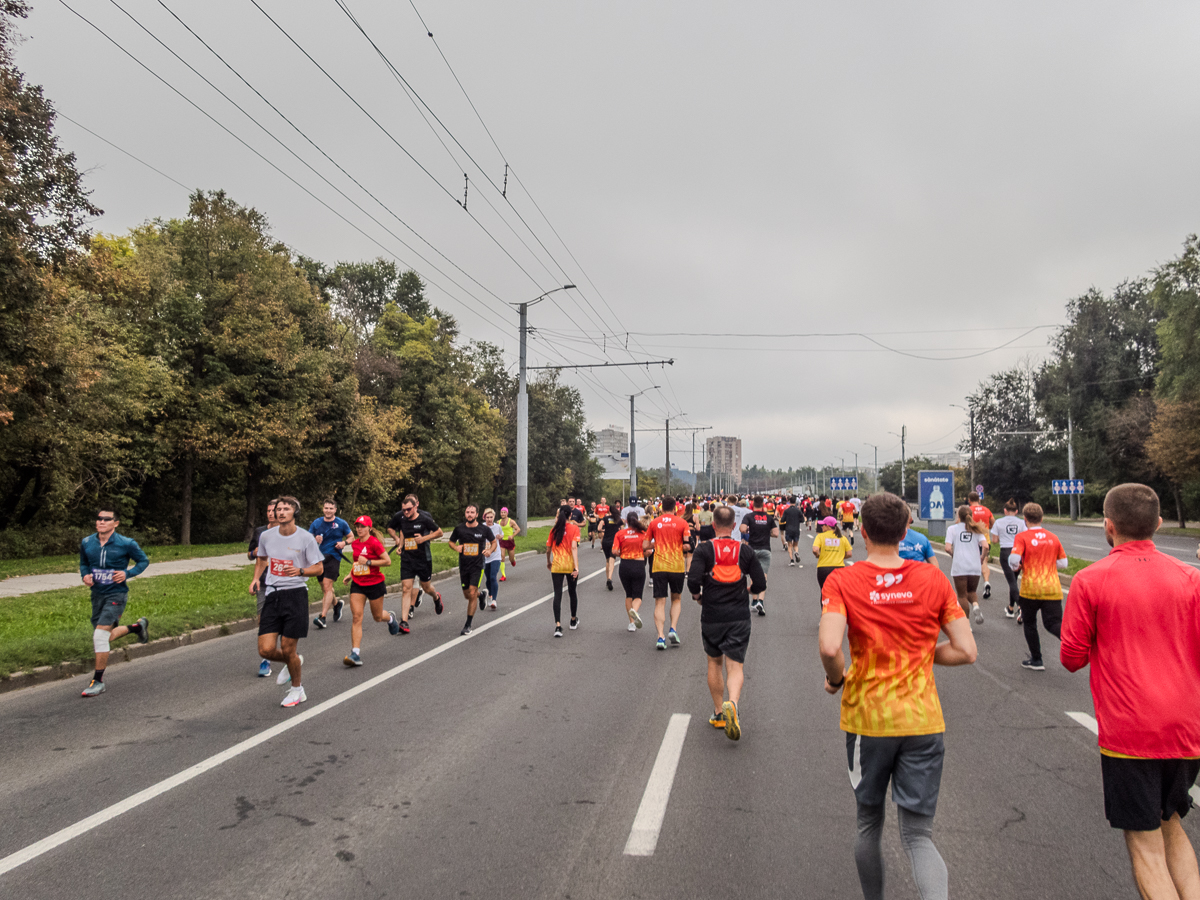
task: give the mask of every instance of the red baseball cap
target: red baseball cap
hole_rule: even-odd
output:
[[[361,525],[369,528],[373,527],[373,520],[368,516],[364,515],[359,517],[355,520],[355,525]]]

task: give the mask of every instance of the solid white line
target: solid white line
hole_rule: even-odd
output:
[[[671,716],[669,723],[624,849],[624,855],[639,856],[652,856],[655,850],[691,715],[676,713]]]
[[[1098,735],[1098,724],[1095,718],[1087,714],[1078,712],[1067,712],[1066,715]],[[1200,807],[1200,786],[1194,785],[1189,790],[1189,794],[1196,805]]]
[[[474,629],[471,635],[457,637],[298,714],[184,770],[0,860],[0,876],[93,829],[161,795],[330,710],[387,681],[392,678],[552,599],[552,593]],[[604,568],[577,579],[581,583],[603,573]]]

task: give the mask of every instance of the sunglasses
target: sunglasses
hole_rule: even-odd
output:
[[[95,521],[115,521],[115,516],[97,516]]]
[[[407,512],[411,511],[415,508],[411,506],[406,506],[402,507],[402,512]]]

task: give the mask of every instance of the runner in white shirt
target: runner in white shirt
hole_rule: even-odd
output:
[[[1023,518],[1017,516],[1018,506],[1014,498],[1005,503],[1004,516],[996,520],[991,529],[991,535],[999,542],[1000,552],[1000,564],[1009,588],[1009,603],[1005,609],[1005,617],[1012,618],[1018,615],[1017,610],[1019,599],[1019,586],[1017,577],[1010,567],[1009,560],[1016,535],[1028,530]]]
[[[960,603],[968,617],[973,613],[976,624],[983,624],[983,614],[978,602],[977,592],[982,570],[982,562],[985,554],[989,552],[986,526],[972,518],[970,507],[963,505],[957,509],[957,521],[947,529],[945,540],[945,551],[952,556],[951,575]]]

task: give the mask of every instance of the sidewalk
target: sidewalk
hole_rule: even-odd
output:
[[[150,564],[138,578],[152,577],[157,575],[180,574],[206,570],[234,570],[254,564],[243,553],[220,556],[170,561]],[[82,586],[83,582],[77,571],[73,572],[13,577],[0,582],[0,598],[18,596],[30,593]]]

